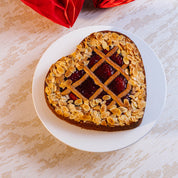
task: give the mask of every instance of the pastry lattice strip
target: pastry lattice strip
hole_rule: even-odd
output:
[[[131,88],[130,84],[127,84],[127,88],[117,96],[107,87],[120,73],[128,80],[130,79],[128,75],[125,73],[124,69],[126,69],[128,65],[125,64],[121,67],[114,63],[109,57],[113,55],[118,49],[118,47],[114,47],[114,48],[105,55],[105,54],[95,48],[94,49],[95,53],[99,55],[102,58],[90,69],[86,66],[84,66],[84,71],[86,72],[83,77],[71,85],[68,85],[66,90],[62,92],[62,95],[64,95],[68,94],[72,91],[75,95],[85,100],[87,99],[79,92],[75,89],[78,86],[82,83],[90,76],[100,88],[89,98],[90,100],[96,98],[103,90],[110,95],[113,100],[109,105],[117,103],[121,106],[124,106],[124,104],[121,99],[121,97],[122,97],[129,93],[129,92]],[[111,66],[117,70],[111,77],[107,79],[104,84],[103,84],[93,72],[105,61],[111,65]]]
[[[130,77],[125,73],[124,69],[126,69],[128,65],[125,64],[121,67],[119,66],[115,63],[108,57],[111,57],[104,54],[100,51],[95,48],[94,49],[95,53],[99,55],[100,57],[104,58],[107,63],[108,63],[119,72],[118,76],[121,73],[127,80],[128,81],[130,80]],[[117,102],[120,106],[124,106],[124,104],[121,99],[122,97],[127,95],[130,91],[131,89],[131,85],[128,83],[127,84],[127,88],[117,96],[120,100],[121,103],[119,103],[115,100],[112,101],[108,106],[108,108]],[[107,83],[108,80],[110,81],[111,76],[106,82],[105,81],[106,84],[104,85],[107,85],[112,82],[112,81]],[[116,47],[112,49],[116,49],[117,52],[118,47]]]
[[[72,84],[72,86],[68,85],[67,89],[65,90],[60,94],[65,95],[66,95],[70,93],[72,90],[74,94],[76,94],[78,97],[86,100],[87,99],[83,96],[84,97],[79,97],[78,95],[80,94],[78,91],[78,93],[73,89],[75,88],[82,84],[89,76],[86,72],[79,80]],[[106,60],[103,58],[101,58],[90,70],[93,72]],[[106,56],[108,56],[108,57],[113,55],[116,51],[118,49],[113,49],[107,53]]]

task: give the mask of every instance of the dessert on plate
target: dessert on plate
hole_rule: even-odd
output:
[[[74,53],[71,54],[60,59],[51,66],[48,72],[45,80],[44,91],[47,104],[54,114],[60,118],[72,124],[88,129],[104,131],[115,131],[132,129],[140,125],[143,117],[146,104],[146,81],[145,72],[142,59],[139,50],[132,40],[125,35],[118,32],[110,31],[99,31],[91,34],[84,39],[77,47]]]

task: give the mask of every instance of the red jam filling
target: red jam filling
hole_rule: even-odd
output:
[[[96,91],[99,87],[99,86],[95,84],[92,78],[88,77],[82,84],[75,88],[83,95],[83,96],[89,99]],[[105,62],[95,70],[94,73],[100,80],[103,83],[111,76],[117,71],[110,65],[106,62]],[[127,81],[128,82],[124,76],[120,74],[120,75],[113,80],[108,86],[108,87],[111,91],[117,95],[119,94],[126,89],[127,85]],[[79,71],[77,70],[67,79],[71,79],[73,83],[80,79],[85,73],[85,71],[83,70]],[[109,58],[116,63],[120,66],[121,66],[124,64],[122,55],[120,54],[115,53]],[[93,53],[89,60],[90,60],[88,67],[90,68],[98,62],[101,58],[101,57],[94,52]],[[77,99],[77,96],[75,94],[71,93],[69,95],[70,99],[75,100]],[[96,98],[101,98],[105,95],[108,94],[104,91]],[[122,98],[122,100],[127,99],[130,101],[129,94],[128,94]],[[106,102],[107,106],[112,100],[112,98]],[[107,54],[108,51],[106,50],[101,51],[105,54]]]
[[[124,64],[122,55],[117,53],[114,53],[110,58],[110,59],[120,66],[122,66]]]
[[[95,64],[102,58],[94,52],[93,51],[91,58],[90,56],[88,67],[90,68]]]
[[[127,81],[125,77],[122,75],[120,75],[114,79],[108,87],[109,87],[109,89],[117,95],[119,94],[126,89],[127,85]]]
[[[74,100],[78,99],[76,95],[72,93],[70,93],[69,96],[71,100],[76,101]]]
[[[83,83],[76,88],[83,96],[89,99],[96,91],[99,87],[99,86],[95,84],[92,78],[88,77]]]
[[[97,68],[94,73],[95,73],[95,74],[102,82],[103,83],[111,76],[115,73],[116,70],[111,66],[107,63],[105,61],[99,68],[98,66],[98,70]]]
[[[79,70],[81,71],[77,70],[73,73],[72,73],[70,77],[67,78],[71,80],[72,80],[73,83],[79,80],[85,73],[85,71],[83,70]]]

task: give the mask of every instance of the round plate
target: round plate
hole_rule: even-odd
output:
[[[64,143],[75,148],[86,151],[95,152],[104,152],[111,151],[123,148],[137,141],[149,132],[157,121],[162,110],[166,99],[166,84],[165,75],[162,67],[158,59],[154,53],[142,40],[130,33],[122,30],[115,27],[109,26],[91,26],[83,28],[71,32],[55,41],[45,52],[41,58],[37,66],[35,71],[33,80],[32,93],[34,105],[39,118],[40,118],[45,127],[48,129],[51,134]],[[140,126],[132,130],[111,132],[97,131],[87,130],[70,124],[56,117],[48,107],[45,100],[44,93],[44,83],[46,75],[51,65],[57,61],[60,58],[74,52],[76,47],[85,37],[94,32],[106,30],[116,31],[120,32],[126,35],[134,41],[138,48],[141,54],[143,61],[146,73],[147,89],[147,102],[144,116],[142,122]]]

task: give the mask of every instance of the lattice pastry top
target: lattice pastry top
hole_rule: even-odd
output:
[[[136,127],[140,124],[143,117],[146,104],[146,83],[144,67],[139,51],[135,44],[126,36],[118,32],[105,31],[93,33],[84,39],[77,47],[75,52],[67,56],[60,59],[54,64],[50,68],[45,81],[45,95],[47,103],[51,110],[60,118],[73,124],[89,129],[112,131],[130,129]]]

